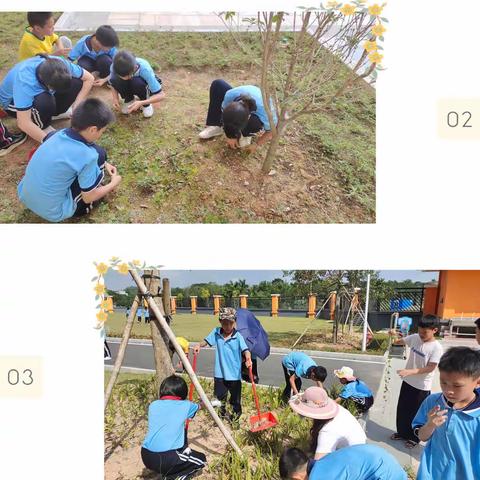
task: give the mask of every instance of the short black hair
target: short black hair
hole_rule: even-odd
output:
[[[479,328],[480,330],[480,318],[477,318],[474,323],[476,324],[477,328]]]
[[[323,383],[325,380],[327,376],[327,370],[322,366],[312,366],[307,369],[307,375],[310,379],[319,381]]]
[[[175,375],[171,375],[163,380],[160,386],[159,393],[159,397],[168,396],[174,396],[179,397],[184,401],[187,397],[188,393],[188,389],[187,385],[185,381],[182,377]]]
[[[301,450],[297,448],[286,448],[280,457],[279,464],[279,472],[282,479],[290,479],[293,474],[297,472],[308,464],[308,458],[306,454]]]
[[[419,321],[418,323],[418,327],[423,328],[436,329],[434,328],[439,329],[440,327],[440,322],[437,316],[429,314],[428,315],[424,315]]]
[[[133,74],[135,70],[136,64],[136,59],[134,55],[130,52],[126,50],[119,50],[115,55],[113,59],[113,72],[119,76],[124,77]]]
[[[39,26],[39,27],[43,27],[49,19],[53,16],[53,12],[27,12],[27,20],[30,27]]]
[[[111,48],[115,47],[119,45],[119,39],[117,34],[115,30],[109,25],[103,25],[98,27],[95,33],[95,37],[102,46]]]
[[[473,378],[480,378],[480,351],[467,347],[452,347],[443,354],[438,365],[439,370],[445,372],[453,372],[460,373]]]
[[[71,120],[71,125],[75,130],[80,131],[84,130],[89,127],[94,126],[99,129],[103,128],[114,121],[115,117],[110,108],[102,101],[96,98],[88,98],[80,103],[73,112]]]
[[[251,97],[247,95],[241,95],[225,107],[222,114],[223,126],[225,134],[228,138],[240,138],[242,130],[244,130],[248,123],[251,111],[256,111],[257,108],[255,100]]]
[[[56,91],[63,92],[69,90],[72,82],[72,75],[66,63],[58,58],[54,58],[43,54],[41,55],[45,60],[37,68],[37,74],[43,84]]]

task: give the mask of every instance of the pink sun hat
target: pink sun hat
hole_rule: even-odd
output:
[[[343,366],[342,368],[338,370],[334,370],[334,374],[339,378],[344,378],[348,381],[352,381],[357,379],[354,375],[354,370],[349,367]]]
[[[314,386],[306,389],[304,393],[289,401],[289,404],[293,411],[305,417],[316,419],[329,419],[335,417],[339,410],[339,406],[335,401],[328,397],[327,393],[323,388]]]

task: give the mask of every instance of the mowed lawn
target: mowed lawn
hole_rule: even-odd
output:
[[[260,71],[251,58],[236,49],[229,33],[119,32],[121,46],[148,60],[163,81],[166,99],[156,107],[154,116],[147,120],[139,114],[128,116],[117,115],[116,121],[98,143],[107,149],[110,162],[117,166],[122,178],[121,186],[86,217],[68,221],[84,223],[371,223],[375,221],[375,93],[373,88],[365,84],[351,96],[343,98],[329,113],[307,116],[293,123],[280,145],[274,175],[264,176],[259,173],[267,147],[259,148],[255,154],[227,149],[223,136],[204,143],[197,138],[204,125],[208,104],[209,85],[215,78],[223,78],[233,85],[260,84]],[[37,223],[43,220],[21,206],[16,194],[16,188],[24,173],[28,154],[35,143],[30,139],[11,154],[0,159],[0,223]],[[26,24],[25,13],[2,12],[0,19],[0,80],[16,62],[18,45]],[[91,95],[111,103],[109,88],[93,88]],[[258,37],[253,32],[244,37],[261,58]],[[87,32],[65,32],[75,41]],[[57,121],[54,126],[60,128],[68,126],[68,121]],[[15,131],[15,122],[8,118],[8,125]]]
[[[184,337],[191,341],[201,341],[215,327],[219,326],[218,316],[211,314],[175,314],[171,326],[176,335]],[[299,336],[311,321],[310,319],[303,317],[280,316],[275,318],[267,316],[257,316],[260,322],[269,335],[275,337],[283,335],[288,337],[292,335]],[[108,336],[121,336],[126,320],[125,314],[119,312],[115,312],[110,315],[106,325]],[[150,325],[135,320],[132,332],[132,337],[139,338],[150,338]],[[311,328],[308,333],[331,331],[331,322],[324,320],[315,319],[311,324]]]

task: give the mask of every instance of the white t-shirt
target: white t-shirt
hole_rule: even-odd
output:
[[[438,364],[443,353],[443,349],[439,342],[435,340],[428,342],[423,342],[418,334],[414,334],[406,337],[404,339],[405,344],[410,348],[410,352],[405,369],[414,369],[426,367],[428,363],[436,363]],[[426,391],[430,391],[431,389],[434,374],[434,370],[433,372],[422,374],[418,374],[405,377],[404,381],[410,385],[420,390]]]
[[[366,434],[357,420],[348,410],[339,405],[339,412],[332,420],[325,425],[319,433],[316,451],[315,453],[328,453],[349,446],[366,443]]]

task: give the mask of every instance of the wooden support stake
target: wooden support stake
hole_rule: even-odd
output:
[[[242,456],[242,451],[236,443],[231,434],[220,419],[198,380],[197,376],[194,372],[188,359],[178,343],[174,334],[157,305],[153,300],[151,296],[147,295],[148,292],[146,287],[138,273],[134,270],[129,270],[130,273],[140,291],[145,297],[147,300],[150,308],[153,312],[161,326],[167,335],[175,349],[196,389],[202,401],[227,441],[234,449],[238,455]]]
[[[105,392],[104,401],[104,408],[105,410],[110,399],[114,386],[122,365],[125,353],[128,343],[134,321],[136,317],[138,307],[140,304],[140,297],[136,295],[132,304],[130,311],[124,330],[122,339],[112,372],[110,379]]]

